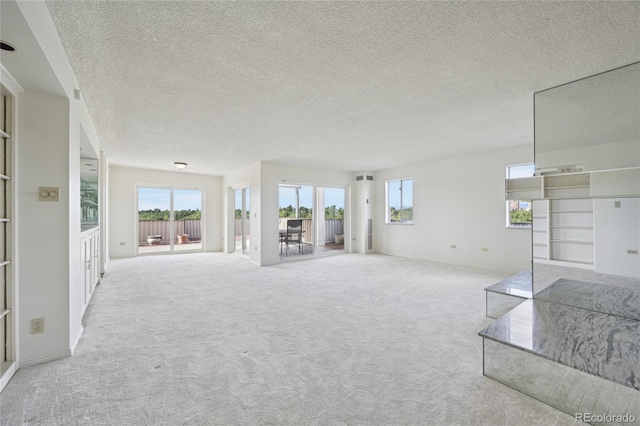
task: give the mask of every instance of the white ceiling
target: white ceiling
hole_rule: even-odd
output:
[[[385,169],[403,164],[531,143],[533,139],[533,92],[640,60],[640,2],[367,2],[47,1],[94,121],[102,146],[113,164],[171,170],[173,161],[186,161],[190,172],[219,175],[263,159],[352,171]]]

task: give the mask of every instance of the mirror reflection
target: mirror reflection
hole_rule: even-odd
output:
[[[80,186],[81,202],[81,231],[85,231],[94,228],[98,226],[98,159],[80,158],[81,172]]]
[[[533,262],[533,293],[536,298],[640,320],[640,258],[638,254],[640,235],[640,62],[534,94],[535,116],[535,158],[536,174],[541,182],[540,194],[533,202],[533,239],[536,244]]]

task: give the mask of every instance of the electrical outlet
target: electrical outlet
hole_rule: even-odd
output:
[[[620,208],[621,206],[621,201],[614,201],[614,208]]]
[[[38,318],[36,319],[32,319],[31,322],[31,334],[37,334],[44,333],[44,318]]]
[[[636,250],[631,249],[627,249],[627,254],[638,254],[638,251]]]
[[[449,246],[451,247],[450,248],[454,249],[458,247],[457,246],[453,244]]]
[[[481,251],[483,252],[487,252],[490,250],[487,248],[483,248],[485,247],[481,248]]]

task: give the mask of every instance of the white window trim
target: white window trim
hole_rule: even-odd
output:
[[[399,225],[400,226],[407,226],[414,225],[415,221],[415,217],[409,222],[400,221],[394,222],[391,221],[389,211],[389,183],[394,182],[412,181],[415,186],[415,180],[411,177],[407,177],[409,178],[392,179],[385,181],[385,224],[395,226]],[[414,213],[415,216],[415,210]]]

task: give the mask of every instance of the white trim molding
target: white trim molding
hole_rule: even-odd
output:
[[[1,63],[0,65],[0,81],[3,86],[9,90],[13,96],[16,96],[24,91],[23,87],[17,81]]]

